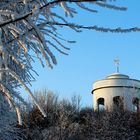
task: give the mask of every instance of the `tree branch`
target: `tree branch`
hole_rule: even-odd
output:
[[[135,32],[140,32],[140,28],[138,27],[129,28],[125,29],[118,27],[119,28],[110,29],[112,28],[98,27],[97,25],[91,26],[75,25],[77,24],[69,23],[70,24],[55,22],[48,22],[44,23],[40,24],[37,25],[38,27],[43,25],[41,24],[44,24],[44,26],[47,24],[59,26],[72,27],[79,29],[83,29],[94,30],[102,32],[106,32],[119,33]],[[20,38],[20,36],[28,35],[27,34],[27,32],[26,32],[22,34],[21,34],[13,39],[7,42],[6,44],[7,44],[11,43]],[[33,30],[33,28],[31,28],[27,31],[29,32]]]
[[[72,23],[66,24],[66,23],[52,22],[47,22],[46,24],[56,25],[60,26],[73,27],[74,27],[78,29],[87,29],[99,31],[104,32],[110,32],[117,33],[115,32],[120,33],[133,32],[140,31],[140,28],[138,27],[136,27],[124,29],[120,27],[112,29],[110,28],[99,27],[95,25],[96,26],[89,26],[77,25]]]
[[[28,18],[29,16],[33,14],[33,10],[28,13],[24,14],[12,19],[8,20],[4,22],[1,22],[0,24],[0,28],[11,23],[13,23],[21,20],[24,19]],[[103,0],[54,0],[56,1],[49,2],[46,4],[40,7],[39,9],[42,9],[48,6],[62,2],[72,2],[70,3],[75,2],[92,2],[101,1],[105,1]]]
[[[42,9],[45,7],[55,4],[62,2],[68,2],[72,3],[85,2],[95,2],[100,1],[105,2],[105,0],[55,0],[53,1],[48,3],[41,7],[39,8]]]

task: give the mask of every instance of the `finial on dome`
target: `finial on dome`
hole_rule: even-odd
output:
[[[116,72],[119,73],[119,69],[120,61],[117,57],[117,59],[114,59],[114,62],[116,66]]]

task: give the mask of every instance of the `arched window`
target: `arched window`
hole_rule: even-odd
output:
[[[113,98],[113,108],[119,110],[123,110],[124,108],[124,98],[121,96],[117,96]]]
[[[104,99],[105,98],[100,98],[97,100],[98,110],[98,111],[102,111],[105,110]]]
[[[135,97],[135,98],[132,99],[133,109],[133,111],[138,112],[140,108],[139,107],[139,99]]]

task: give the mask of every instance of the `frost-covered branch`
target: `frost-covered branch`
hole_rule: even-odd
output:
[[[106,32],[119,33],[135,32],[139,32],[140,30],[140,28],[138,27],[127,28],[125,29],[120,27],[114,28],[112,28],[100,27],[96,25],[92,26],[88,26],[80,25],[72,23],[69,23],[65,24],[67,23],[53,22],[48,22],[45,24],[49,24],[59,26],[71,27],[79,29],[85,29],[98,31],[102,32]]]
[[[13,13],[12,11],[4,10],[6,11],[1,10],[0,13],[0,14],[5,15],[3,14],[10,15],[11,15],[11,19],[5,21],[1,21],[0,23],[0,27],[2,27],[11,23],[17,22],[24,19],[28,18],[30,16],[34,15],[34,12],[39,9],[41,10],[51,6],[52,5],[60,4],[62,8],[63,8],[66,13],[70,14],[70,10],[69,12],[68,8],[65,3],[69,2],[70,3],[77,3],[77,5],[83,9],[84,9],[92,12],[96,10],[94,10],[87,8],[82,4],[80,3],[83,2],[87,3],[89,2],[93,2],[93,3],[102,7],[104,7],[117,10],[123,10],[121,11],[125,10],[124,11],[128,9],[125,7],[120,7],[112,5],[111,5],[104,3],[104,0],[53,0],[55,1],[47,2],[43,5],[42,4],[39,8],[38,6],[38,9],[35,8],[30,11],[26,13],[22,14]]]

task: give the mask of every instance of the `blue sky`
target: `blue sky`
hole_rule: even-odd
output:
[[[58,94],[59,94],[60,98],[65,98],[69,99],[75,94],[82,96],[82,106],[92,106],[92,101],[93,101],[91,92],[92,88],[92,84],[97,80],[104,78],[111,73],[115,72],[116,68],[113,61],[117,57],[121,60],[120,69],[120,73],[126,74],[133,78],[140,79],[140,32],[122,34],[118,33],[106,33],[98,32],[90,30],[85,30],[81,33],[76,33],[72,31],[67,28],[63,28],[63,36],[68,39],[78,41],[74,44],[65,44],[72,49],[69,52],[69,56],[65,56],[58,53],[59,52],[54,52],[56,56],[58,63],[52,70],[48,68],[42,68],[41,65],[36,65],[35,68],[38,71],[39,77],[36,76],[36,81],[32,83],[31,90],[48,89],[52,90]],[[140,16],[139,18],[140,8],[139,10],[140,0],[117,0],[117,2],[112,2],[112,4],[116,3],[116,5],[125,6],[129,9],[125,12],[116,11],[98,7],[99,6],[94,6],[95,9],[98,9],[98,13],[92,13],[81,10],[78,9],[78,13],[71,21],[75,22],[79,24],[92,25],[98,25],[98,26],[114,28],[120,27],[127,28],[136,26],[140,27]]]

